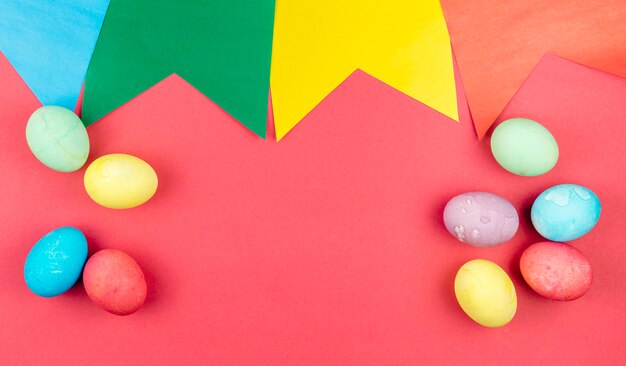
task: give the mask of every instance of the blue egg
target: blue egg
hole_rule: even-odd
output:
[[[72,227],[61,227],[50,232],[43,237],[33,246],[26,259],[24,270],[25,281],[30,290],[37,295],[44,297],[54,297],[67,291],[76,283],[80,276],[86,261],[88,248],[86,238],[80,230]]]
[[[536,230],[544,237],[550,240],[563,242],[579,238],[588,233],[595,226],[599,219],[601,211],[601,202],[594,192],[583,186],[572,184],[561,184],[550,188],[541,193],[535,201],[531,210],[531,220]]]

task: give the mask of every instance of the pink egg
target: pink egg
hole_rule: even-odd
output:
[[[518,229],[519,223],[519,218],[515,207],[503,197],[487,192],[468,192],[453,197],[444,208],[443,219],[446,229],[458,240],[477,247],[489,247],[501,244],[513,238]]]
[[[520,263],[520,270],[525,280],[534,291],[545,297],[556,300],[574,300],[584,295],[590,288],[592,281],[592,268],[588,259],[577,249],[567,244],[551,242],[539,242],[528,247],[521,256]]]
[[[147,287],[142,270],[134,259],[122,251],[113,249],[105,249],[94,254],[86,263],[83,273],[83,282],[86,292],[93,302],[111,313],[118,315],[127,315],[135,312],[144,304],[147,293]]]

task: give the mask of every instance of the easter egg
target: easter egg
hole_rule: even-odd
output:
[[[29,148],[39,161],[50,168],[62,172],[71,172],[80,169],[85,163],[89,155],[90,145],[86,129],[78,116],[66,108],[55,106],[45,106],[36,110],[29,119],[26,128],[26,137]]]
[[[558,144],[552,134],[542,125],[532,120],[523,118],[514,118],[501,123],[494,131],[491,138],[491,147],[492,153],[496,160],[503,168],[512,173],[523,176],[536,176],[544,174],[551,170],[557,162],[559,154]]]
[[[147,293],[147,287],[142,270],[134,259],[122,251],[114,249],[104,249],[94,254],[86,263],[83,275],[83,284],[88,295],[93,302],[109,312],[118,315],[128,315],[133,313],[143,306]]]
[[[555,300],[574,300],[584,295],[589,289],[592,283],[592,268],[588,259],[577,249],[565,243],[541,242],[530,246],[525,250],[520,259],[520,269],[523,277],[529,286],[540,295]]]
[[[601,204],[599,199],[594,192],[583,186],[572,184],[561,184],[547,189],[538,196],[532,205],[531,218],[534,228],[544,237],[553,241],[570,241],[581,237],[591,231],[600,218]]]
[[[46,234],[34,245],[27,256],[24,268],[24,278],[29,289],[37,295],[44,297],[52,297],[62,294],[71,288],[78,280],[85,264],[88,248],[86,238],[80,230],[72,227],[61,227]]]
[[[510,322],[516,313],[517,305],[516,291],[511,280],[505,271],[496,264],[490,261],[482,259],[475,259],[464,264],[456,274],[454,288],[457,300],[463,311],[477,323],[486,327],[501,327]]]
[[[152,167],[144,161],[131,155],[123,154],[111,154],[100,157],[92,162],[87,169],[84,176],[84,186],[89,196],[96,202],[105,207],[116,209],[124,209],[138,206],[146,202],[155,194],[158,184],[158,178]]]
[[[487,192],[470,192],[455,196],[447,203],[444,209],[443,218],[446,229],[457,239],[468,244],[479,247],[490,247],[506,242],[514,236],[519,226],[519,218],[515,207],[503,197]]]

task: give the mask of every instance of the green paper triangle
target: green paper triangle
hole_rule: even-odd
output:
[[[275,1],[271,0],[181,0],[177,1],[161,0],[112,0],[86,76],[82,117],[87,126],[173,73],[179,75],[259,136],[265,137],[268,102],[270,65]]]

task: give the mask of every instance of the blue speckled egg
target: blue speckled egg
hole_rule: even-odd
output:
[[[561,184],[550,188],[541,193],[535,201],[531,210],[531,220],[536,230],[544,237],[550,240],[563,242],[573,240],[581,237],[593,229],[599,219],[601,211],[601,202],[594,192],[583,186],[572,184]]]
[[[88,248],[86,238],[80,230],[72,227],[61,227],[50,232],[43,237],[33,246],[26,259],[24,270],[24,278],[29,289],[37,295],[44,297],[54,297],[67,291],[76,283],[80,276],[86,261]]]

